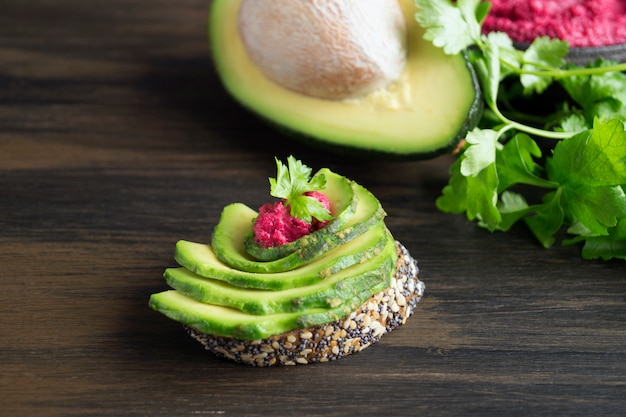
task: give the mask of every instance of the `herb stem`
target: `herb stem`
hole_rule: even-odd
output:
[[[574,135],[577,132],[568,132],[552,131],[533,127],[510,119],[501,113],[499,109],[493,107],[492,110],[496,115],[505,125],[501,132],[512,129],[516,129],[525,133],[549,139],[554,139],[558,140],[567,139]]]
[[[523,124],[507,119],[507,123],[511,124],[513,128],[531,135],[539,136],[544,138],[560,140],[569,138],[575,134],[575,132],[567,132],[551,131],[543,129],[537,128]]]
[[[626,63],[597,67],[587,68],[589,67],[577,67],[565,69],[557,69],[536,63],[526,63],[536,68],[543,68],[545,69],[537,70],[521,69],[503,61],[502,63],[515,71],[519,74],[523,74],[539,76],[550,77],[557,79],[575,76],[582,76],[603,74],[611,72],[617,72],[626,71]]]
[[[555,131],[538,128],[521,123],[511,119],[504,115],[499,108],[497,102],[489,104],[489,108],[493,111],[494,115],[504,123],[504,126],[500,132],[501,134],[510,129],[515,129],[528,134],[550,139],[554,139],[559,140],[566,139],[574,135],[577,132],[565,132]],[[502,65],[507,63],[501,59]]]

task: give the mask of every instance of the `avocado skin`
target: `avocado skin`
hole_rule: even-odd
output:
[[[345,156],[367,159],[380,159],[393,161],[422,160],[431,159],[450,152],[456,149],[468,132],[478,125],[484,109],[483,95],[476,72],[467,55],[467,50],[460,54],[464,61],[469,80],[468,88],[474,93],[471,104],[467,109],[463,119],[454,133],[437,139],[437,145],[427,149],[411,150],[405,150],[388,146],[389,138],[382,132],[376,144],[369,144],[356,138],[349,142],[338,140],[330,135],[322,133],[312,132],[301,126],[283,123],[281,119],[265,111],[262,106],[249,99],[238,91],[237,83],[230,80],[228,75],[233,64],[224,61],[221,56],[220,47],[227,37],[212,27],[219,26],[218,22],[230,18],[227,11],[227,4],[239,0],[214,0],[209,10],[208,27],[208,40],[215,70],[227,93],[245,109],[283,136],[304,144],[312,148]],[[415,126],[416,142],[420,141],[419,134],[420,126]],[[276,84],[275,89],[280,90],[284,88]],[[446,108],[441,108],[440,112],[451,111]],[[401,0],[401,3],[408,3],[412,0]],[[393,130],[393,123],[390,123],[389,130]]]

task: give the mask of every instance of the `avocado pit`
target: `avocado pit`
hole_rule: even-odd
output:
[[[336,100],[355,98],[385,87],[398,78],[405,67],[407,54],[407,29],[402,10],[397,0],[361,0],[357,1],[327,0],[323,2],[299,0],[242,0],[237,23],[240,37],[252,61],[264,75],[279,85],[304,95],[323,99]]]

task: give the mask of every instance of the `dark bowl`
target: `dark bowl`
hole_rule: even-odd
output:
[[[566,58],[569,62],[579,65],[585,65],[590,62],[594,61],[599,58],[622,63],[626,61],[626,43],[594,47],[570,47],[569,52]],[[527,43],[514,42],[514,46],[520,50],[524,50],[530,45]]]
[[[620,62],[626,62],[626,43],[596,47],[571,47],[567,59],[575,64],[584,65],[589,62],[601,58],[608,60]]]

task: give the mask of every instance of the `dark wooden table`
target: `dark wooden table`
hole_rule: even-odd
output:
[[[0,296],[0,416],[305,416],[392,416],[399,415],[458,416],[626,416],[626,269],[623,261],[593,262],[581,260],[578,247],[540,248],[524,228],[493,235],[457,216],[437,212],[434,202],[446,182],[449,156],[430,161],[396,163],[345,158],[305,147],[277,135],[228,99],[213,71],[205,38],[208,1],[74,0],[37,1],[3,0],[0,4],[0,262],[2,281]],[[268,199],[268,177],[274,175],[274,155],[283,158],[292,153],[315,169],[327,166],[362,183],[378,196],[389,213],[388,225],[419,260],[428,291],[411,320],[368,350],[329,364],[262,369],[222,361],[208,354],[175,323],[147,308],[148,295],[165,288],[162,271],[173,264],[173,245],[179,238],[206,242],[223,206],[237,200],[256,207]]]

